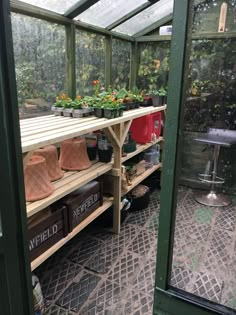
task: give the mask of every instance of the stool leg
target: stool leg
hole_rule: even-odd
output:
[[[218,161],[220,149],[220,145],[215,145],[214,150],[214,158],[213,167],[212,178],[211,191],[212,193],[216,193],[215,188],[215,184],[214,182],[216,181],[217,169],[218,165]]]
[[[201,204],[209,206],[218,206],[216,207],[226,206],[230,204],[231,203],[231,199],[227,196],[223,194],[217,194],[216,191],[216,184],[215,184],[217,173],[218,161],[220,149],[220,145],[215,145],[214,150],[214,162],[212,176],[211,190],[208,194],[203,192],[195,194],[195,200]]]

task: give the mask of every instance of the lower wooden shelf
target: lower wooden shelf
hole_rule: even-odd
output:
[[[152,168],[148,169],[142,174],[138,176],[132,180],[132,183],[125,192],[122,192],[122,196],[123,195],[129,192],[130,191],[140,183],[146,178],[150,175],[155,171],[161,168],[162,167],[162,163],[160,163],[158,164],[153,166]]]
[[[35,269],[64,245],[76,235],[89,224],[105,211],[110,207],[111,207],[113,202],[113,198],[104,198],[104,201],[102,206],[97,209],[90,215],[84,220],[70,233],[64,238],[51,247],[41,255],[31,262],[31,268],[32,272]]]
[[[57,181],[53,183],[55,190],[53,194],[48,197],[38,201],[27,203],[27,218],[35,214],[41,210],[45,208],[54,202],[60,199],[83,185],[87,184],[87,183],[112,169],[112,163],[104,163],[98,162],[93,164],[90,168],[79,172],[73,171],[65,172],[64,177]]]

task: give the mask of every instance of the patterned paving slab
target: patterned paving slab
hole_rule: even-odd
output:
[[[213,301],[219,303],[220,301],[222,291],[223,281],[219,280],[212,275],[205,273],[200,272],[196,278],[196,280],[194,284],[192,293],[196,295],[200,296],[208,300]]]
[[[53,300],[59,296],[69,283],[71,281],[81,272],[81,267],[75,264],[69,262],[65,262],[59,267],[61,268],[57,268],[47,277],[45,277],[41,283],[44,296],[46,298],[49,300]]]
[[[130,291],[125,297],[121,304],[117,306],[117,308],[115,312],[114,311],[114,315],[152,315],[153,313],[153,309],[152,311],[153,305],[153,300],[150,296],[146,295],[139,291]]]
[[[75,315],[75,313],[65,310],[57,306],[54,305],[50,307],[44,314],[47,315]]]
[[[95,254],[98,249],[103,247],[103,243],[101,241],[88,237],[87,240],[86,240],[82,242],[76,247],[74,249],[70,255],[68,257],[69,260],[78,264],[83,265]]]
[[[120,286],[116,283],[106,280],[89,300],[88,302],[83,309],[82,309],[80,314],[87,315],[113,315],[117,314],[116,311],[117,305],[120,305],[122,298],[122,296],[126,293],[126,289]]]
[[[229,231],[225,231],[217,229],[212,230],[212,235],[209,242],[209,246],[207,248],[205,256],[201,263],[201,270],[209,272],[216,274],[221,275],[224,279],[229,271],[228,268],[232,254],[233,248],[233,242],[232,237]]]
[[[99,249],[93,257],[93,258],[88,261],[85,265],[85,267],[89,269],[98,273],[104,274],[107,273],[112,266],[118,258],[122,251],[122,248],[108,246],[108,243],[103,243],[103,248]]]
[[[146,295],[153,297],[154,291],[155,280],[156,262],[152,260],[147,260],[145,264],[139,272],[135,279],[133,283],[133,288],[135,291],[137,290],[141,291]]]
[[[104,230],[97,231],[93,236],[107,243],[112,247],[123,247],[123,248],[128,245],[131,240],[136,236],[139,231],[139,227],[134,226],[129,224],[122,224],[120,234],[118,235],[108,231]]]
[[[142,210],[136,211],[131,212],[128,217],[126,221],[124,222],[127,224],[132,224],[137,225],[144,226],[146,223],[150,218],[155,211],[156,209],[153,207],[149,207],[147,208]]]
[[[147,222],[148,226],[147,226],[156,236],[158,235],[159,221],[159,212],[158,212],[154,214],[151,219],[150,222]]]
[[[140,255],[147,255],[149,251],[154,244],[155,243],[155,239],[152,233],[148,232],[149,231],[140,230],[139,234],[137,235],[129,246],[127,250],[132,251]]]
[[[201,259],[204,249],[204,248],[201,242],[193,240],[189,238],[186,238],[185,240],[174,246],[173,257],[173,266],[178,267],[182,266],[181,267],[192,270],[192,271],[197,270],[198,270]]]
[[[196,207],[196,203],[194,200],[187,198],[185,198],[184,201],[178,204],[176,210],[176,225],[184,221],[190,221],[193,217],[194,212]]]
[[[108,280],[113,281],[119,284],[127,287],[128,286],[133,282],[133,280],[138,273],[141,268],[141,267],[144,262],[144,258],[139,255],[135,253],[129,251],[124,253],[111,270],[108,275]]]
[[[222,294],[221,304],[225,305],[226,306],[235,310],[236,310],[236,280],[235,282],[231,281],[227,282],[224,282],[224,284]]]
[[[216,226],[217,228],[226,230],[233,231],[235,230],[236,218],[236,214],[235,207],[236,206],[232,205],[228,207],[222,207],[219,212],[219,214],[216,219]]]
[[[91,293],[96,287],[98,283],[101,278],[95,275],[93,275],[89,273],[84,273],[82,277],[80,279],[78,283],[73,282],[65,291],[62,295],[56,302],[56,304],[76,313],[80,310],[81,306],[86,302],[88,298]]]
[[[191,237],[191,239],[202,242],[206,242],[208,238],[211,227],[210,225],[206,224],[201,224],[197,222],[196,223],[195,220],[187,227],[186,225],[187,233],[185,234],[187,238],[190,237]]]
[[[192,281],[194,275],[193,272],[187,269],[179,267],[175,268],[176,267],[172,268],[171,281],[171,286],[175,287],[182,290],[186,290],[188,291],[187,287]]]

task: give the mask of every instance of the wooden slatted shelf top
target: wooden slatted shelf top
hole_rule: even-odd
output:
[[[96,162],[89,169],[79,172],[75,171],[71,171],[65,172],[63,178],[53,183],[55,190],[53,194],[48,197],[41,200],[35,201],[36,202],[27,203],[27,218],[35,214],[46,207],[80,187],[85,184],[107,172],[112,169],[112,163],[105,164],[100,162]]]
[[[71,118],[51,115],[47,116],[21,120],[20,123],[21,135],[22,153],[25,153],[46,145],[58,143],[64,140],[85,134],[97,130],[118,124],[143,116],[153,113],[165,110],[166,109],[166,105],[159,107],[143,107],[129,111],[125,111],[123,116],[118,118],[112,119],[98,118],[94,116],[83,118]]]
[[[35,269],[54,253],[70,240],[89,224],[105,211],[110,207],[112,206],[113,199],[111,198],[104,198],[104,200],[103,205],[98,208],[84,220],[77,226],[75,227],[71,233],[70,233],[64,238],[59,241],[38,257],[34,260],[31,263],[31,268],[32,272]]]

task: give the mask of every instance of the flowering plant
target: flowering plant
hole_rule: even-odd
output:
[[[98,95],[100,91],[100,86],[101,88],[100,81],[99,80],[95,80],[91,82],[93,83],[92,84],[95,96],[99,96]]]
[[[64,93],[59,96],[57,96],[55,100],[57,101],[54,103],[55,108],[56,107],[65,107],[65,106],[67,103],[68,102],[68,98],[66,94]]]

